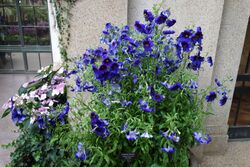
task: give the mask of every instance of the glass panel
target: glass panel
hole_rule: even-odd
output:
[[[35,7],[35,17],[37,22],[37,26],[39,23],[40,25],[42,21],[43,24],[43,22],[47,22],[48,25],[48,12],[47,7]]]
[[[16,0],[2,0],[4,4],[16,4]]]
[[[16,26],[12,26],[14,27],[5,27],[0,28],[0,45],[20,45],[20,40],[18,27]]]
[[[38,45],[50,45],[50,35],[49,28],[43,27],[38,27],[37,30],[38,41]]]
[[[6,7],[2,8],[1,12],[0,10],[2,18],[1,19],[4,25],[18,25],[18,19],[16,11],[16,7]]]
[[[23,27],[24,40],[24,44],[27,45],[37,45],[36,29],[33,27],[25,27],[24,29]]]
[[[7,52],[0,52],[0,69],[12,69],[12,62],[10,54],[11,56],[11,54]]]
[[[49,65],[52,64],[52,54],[50,53],[40,53],[41,62],[41,66],[44,67]]]
[[[45,0],[22,0],[22,3],[20,4],[25,5],[31,5],[42,6],[47,4],[47,1]]]
[[[11,56],[12,56],[13,68],[16,70],[24,70],[25,69],[24,67],[24,63],[23,54],[21,53],[16,52],[18,53],[12,53]]]
[[[25,26],[34,25],[35,23],[34,11],[33,7],[21,7],[21,15],[22,25],[27,25]]]
[[[38,53],[27,53],[28,66],[28,70],[31,71],[37,71],[39,68],[39,58]]]

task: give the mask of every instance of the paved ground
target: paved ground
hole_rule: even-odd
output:
[[[9,98],[10,97],[16,93],[19,86],[27,81],[31,80],[33,77],[33,75],[15,74],[0,74],[0,109],[0,115],[2,115],[2,106]],[[15,126],[11,121],[10,117],[6,117],[8,118],[0,119],[0,144],[6,144],[8,143],[17,136],[17,133],[14,132],[15,128]],[[5,165],[9,160],[9,156],[10,150],[7,150],[0,148],[0,167],[4,167],[4,163]]]

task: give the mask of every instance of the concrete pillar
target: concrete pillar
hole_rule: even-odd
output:
[[[70,25],[71,25],[70,32],[70,40],[68,49],[69,57],[73,57],[81,55],[87,48],[97,48],[99,44],[99,38],[107,22],[111,22],[111,23],[119,26],[127,24],[127,7],[128,5],[127,0],[78,0],[75,5],[71,12],[72,15]]]

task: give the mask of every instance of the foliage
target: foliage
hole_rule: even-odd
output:
[[[11,154],[11,161],[10,166],[18,166],[22,167],[31,166],[46,166],[50,165],[55,166],[61,166],[59,162],[62,157],[65,156],[65,150],[59,147],[59,139],[57,140],[53,139],[54,134],[62,129],[65,134],[68,130],[68,118],[67,116],[69,108],[67,100],[65,82],[65,78],[63,77],[62,70],[53,71],[51,66],[42,69],[35,80],[26,83],[21,86],[18,91],[18,94],[10,98],[10,100],[4,105],[5,109],[2,118],[10,114],[13,122],[19,127],[19,137],[5,147],[13,147],[16,149]]]
[[[126,26],[119,28],[108,23],[102,33],[101,42],[107,47],[87,50],[80,59],[75,61],[76,67],[68,75],[73,75],[76,84],[72,86],[72,91],[76,93],[72,102],[72,121],[73,131],[68,133],[70,140],[76,151],[76,157],[82,165],[93,166],[123,166],[127,163],[120,158],[121,153],[135,153],[136,158],[130,166],[188,166],[188,149],[195,144],[207,144],[211,142],[211,137],[202,130],[203,120],[210,112],[207,106],[219,99],[219,103],[222,107],[228,99],[226,87],[217,78],[214,85],[199,91],[197,83],[199,72],[205,62],[212,66],[213,62],[211,57],[202,57],[202,44],[203,36],[201,28],[191,29],[186,29],[174,38],[175,31],[171,27],[176,23],[176,19],[171,19],[169,10],[160,11],[156,6],[153,13],[148,10],[144,10],[145,23],[135,22],[134,28]],[[81,92],[91,92],[91,99],[84,99]]]

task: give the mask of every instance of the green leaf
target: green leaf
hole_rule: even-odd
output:
[[[27,93],[27,89],[22,86],[18,89],[18,95],[21,96],[23,94]]]
[[[2,115],[1,119],[2,118],[3,118],[7,116],[8,114],[9,116],[10,110],[11,109],[6,109]]]

